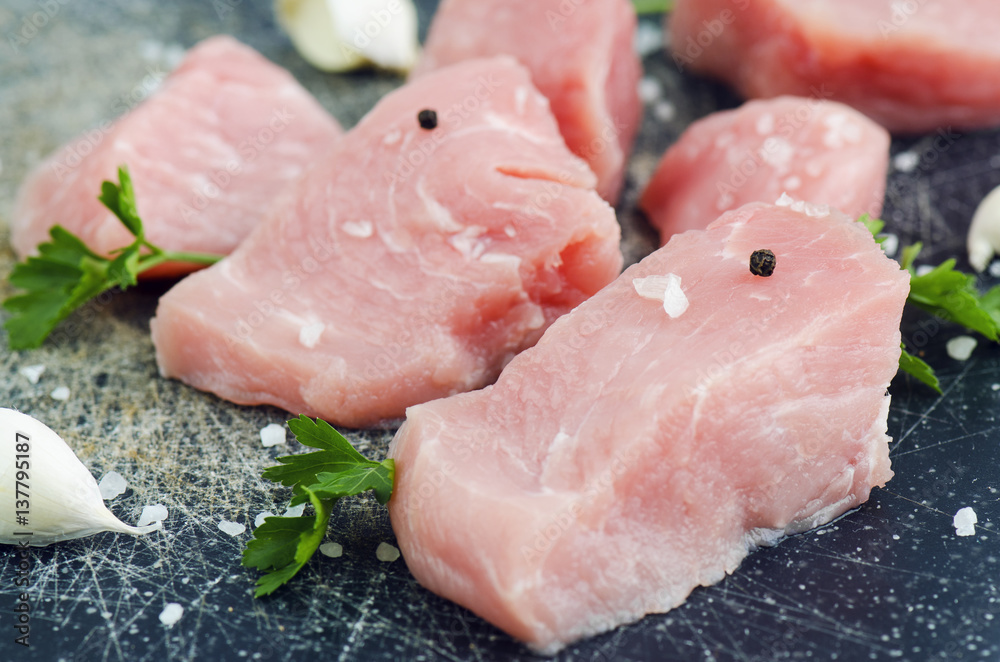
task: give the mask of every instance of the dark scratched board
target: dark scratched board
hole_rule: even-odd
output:
[[[263,510],[279,511],[285,494],[259,478],[260,470],[289,449],[261,447],[259,428],[288,416],[275,408],[234,406],[157,375],[147,325],[164,284],[102,299],[71,318],[61,339],[33,352],[12,353],[0,337],[0,404],[27,411],[61,432],[97,477],[115,469],[129,480],[129,490],[109,504],[126,522],[134,522],[144,504],[163,503],[171,511],[163,532],[140,538],[107,534],[32,551],[30,574],[30,649],[13,643],[18,555],[11,547],[0,548],[0,659],[129,662],[179,660],[532,660],[531,652],[471,613],[418,587],[402,560],[383,564],[374,555],[379,542],[394,540],[385,510],[368,498],[338,505],[330,535],[345,551],[338,560],[319,556],[292,583],[268,600],[251,599],[252,576],[238,564],[249,533],[234,537],[218,529],[220,519],[248,524]],[[682,607],[568,647],[557,660],[896,660],[1000,659],[1000,541],[995,524],[1000,515],[1000,349],[982,343],[964,363],[949,358],[943,347],[958,330],[920,317],[905,318],[903,336],[940,370],[944,395],[899,378],[893,383],[889,422],[895,478],[864,505],[835,522],[750,555],[733,575],[714,586],[696,590]],[[353,125],[376,100],[402,81],[389,74],[322,75],[304,63],[276,28],[269,3],[246,0],[184,1],[1,0],[0,22],[0,221],[9,218],[17,186],[28,169],[61,143],[113,116],[143,94],[143,80],[168,70],[183,48],[215,33],[232,33],[288,69],[347,126]],[[977,202],[1000,181],[1000,132],[984,130],[895,139],[892,153],[911,152],[909,168],[891,171],[885,218],[902,243],[923,240],[928,264],[953,256],[965,267],[964,235]],[[661,83],[662,97],[649,103],[619,213],[631,262],[652,249],[655,235],[635,209],[636,196],[663,151],[692,120],[739,102],[721,86],[680,73],[660,51],[645,57],[646,76]],[[394,431],[390,428],[348,433],[362,451],[381,458]],[[974,536],[957,538],[951,518],[963,506],[973,506],[980,520]],[[18,374],[19,367],[44,363],[47,371],[35,386]],[[158,619],[167,603],[179,603],[185,614],[171,627]],[[0,274],[13,263],[4,232],[0,237]],[[48,394],[63,384],[71,389],[69,401],[55,401]],[[423,31],[435,4],[420,3]]]

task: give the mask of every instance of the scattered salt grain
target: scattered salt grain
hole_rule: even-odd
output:
[[[383,542],[377,547],[376,554],[377,559],[383,562],[392,562],[397,560],[401,556],[399,551],[394,545]]]
[[[342,556],[343,552],[343,548],[341,544],[332,542],[322,544],[319,548],[319,551],[326,556],[332,558],[337,558]],[[397,551],[397,557],[398,555],[398,549]]]
[[[662,122],[668,122],[674,119],[676,115],[676,107],[670,102],[665,100],[655,103],[652,109],[653,114],[656,119]]]
[[[321,323],[315,323],[301,328],[299,334],[299,342],[305,347],[310,349],[316,346],[325,328],[325,324]]]
[[[1000,383],[995,383],[991,385],[991,389],[994,391],[1000,391]]]
[[[272,447],[277,445],[286,443],[286,433],[283,425],[273,423],[266,426],[260,430],[260,435],[261,441],[264,447]]]
[[[243,534],[246,530],[246,526],[240,523],[224,520],[220,520],[218,524],[219,530],[231,536],[237,536]]]
[[[977,340],[971,336],[962,335],[951,339],[946,343],[946,349],[949,356],[955,360],[964,361],[968,359],[977,345]]]
[[[184,609],[180,604],[172,602],[171,603],[167,603],[159,615],[159,619],[162,624],[169,627],[177,623],[183,615]]]
[[[663,302],[664,311],[672,318],[676,318],[685,312],[688,307],[689,302],[681,287],[681,279],[678,275],[672,273],[662,276],[656,275],[643,278],[633,279],[633,286],[640,297]]]
[[[349,221],[342,224],[341,227],[345,234],[357,238],[367,238],[372,236],[374,232],[374,228],[371,221],[363,220],[361,221]]]
[[[648,104],[653,102],[659,100],[662,95],[662,85],[654,78],[647,76],[639,80],[638,89],[638,93],[640,100],[644,103]]]
[[[1000,261],[995,261],[990,264],[988,271],[991,276],[996,277],[1000,277]]]
[[[156,522],[161,522],[168,517],[168,510],[164,505],[157,504],[155,505],[149,505],[144,507],[137,523],[138,527],[146,526]]]
[[[889,233],[885,235],[881,245],[885,254],[890,257],[894,256],[898,250],[899,244],[899,239],[897,235]]]
[[[934,270],[935,267],[931,265],[920,265],[916,267],[915,272],[917,276],[921,276],[926,275]]]
[[[298,517],[302,515],[305,508],[305,503],[296,506],[287,508],[282,516],[285,517]]]
[[[264,511],[257,515],[254,521],[255,528],[260,526],[265,522],[266,518],[275,516],[273,512],[268,511]]]
[[[805,213],[808,217],[819,218],[828,216],[830,212],[829,205],[820,205],[809,203],[793,198],[786,193],[788,192],[783,192],[781,196],[776,200],[775,205],[781,207],[787,207],[794,211]]]
[[[963,507],[954,515],[953,522],[953,526],[955,527],[957,536],[970,536],[975,534],[975,524],[979,521],[975,512],[971,507]]]
[[[919,155],[913,152],[905,151],[894,156],[892,162],[894,169],[900,172],[907,173],[912,172],[919,165]]]
[[[644,21],[640,21],[637,26],[634,39],[634,51],[641,57],[645,57],[659,51],[664,46],[664,34],[662,28],[655,24]]]
[[[50,393],[50,397],[55,400],[61,401],[65,401],[69,399],[70,395],[70,391],[68,387],[64,386],[59,386]]]
[[[98,486],[102,497],[105,500],[113,499],[126,491],[127,487],[127,481],[117,472],[111,471],[102,478]]]
[[[32,384],[37,384],[45,369],[45,365],[38,364],[38,365],[23,366],[19,370],[19,374],[23,376]]]

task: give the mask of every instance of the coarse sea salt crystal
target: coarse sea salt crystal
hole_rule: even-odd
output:
[[[328,542],[323,544],[319,547],[319,551],[326,556],[332,558],[337,558],[342,556],[343,552],[343,548],[341,544],[333,542]]]
[[[890,257],[894,256],[898,250],[899,242],[898,236],[890,233],[885,235],[881,245],[884,253]]]
[[[655,103],[652,109],[654,117],[661,122],[668,122],[674,119],[676,115],[676,107],[670,101],[662,100]]]
[[[144,506],[137,523],[138,527],[146,526],[156,522],[161,522],[169,516],[168,510],[165,506],[158,504]]]
[[[321,323],[314,323],[301,328],[299,334],[299,343],[310,349],[316,346],[319,341],[322,334],[325,329],[325,324]]]
[[[166,604],[159,615],[159,619],[162,624],[169,627],[174,625],[183,617],[184,610],[183,606],[178,603],[172,602]]]
[[[24,366],[19,369],[19,374],[23,376],[32,384],[37,384],[45,369],[45,365],[40,364],[34,365]]]
[[[126,491],[127,487],[127,482],[122,475],[115,471],[111,471],[102,478],[98,485],[101,495],[104,500],[110,500],[120,495]]]
[[[977,515],[972,507],[963,507],[954,515],[953,524],[956,530],[956,535],[961,536],[971,536],[975,534],[975,525],[978,521]]]
[[[286,509],[282,516],[285,517],[298,517],[302,515],[305,508],[305,503],[292,507],[286,508]]]
[[[642,58],[660,51],[664,45],[664,33],[659,25],[650,23],[645,21],[639,21],[637,27],[633,43],[635,52]]]
[[[268,511],[264,511],[257,515],[254,521],[255,528],[260,526],[265,522],[266,518],[275,516],[273,512]]]
[[[638,88],[638,94],[641,101],[647,104],[651,103],[659,99],[662,95],[662,87],[659,81],[652,77],[646,76],[639,81]]]
[[[240,523],[224,520],[220,520],[217,526],[223,532],[231,536],[237,536],[243,534],[246,530],[246,526]]]
[[[977,340],[970,336],[962,335],[950,339],[946,344],[946,349],[949,356],[956,360],[964,361],[970,358],[973,351],[977,345]]]
[[[828,205],[820,205],[809,203],[793,198],[786,193],[788,192],[783,192],[781,196],[776,200],[775,205],[781,207],[787,207],[794,211],[804,213],[808,216],[814,218],[822,218],[829,215],[830,209]]]
[[[55,400],[60,401],[67,401],[70,396],[70,391],[68,387],[64,386],[59,386],[50,393],[50,397]]]
[[[680,276],[672,273],[661,276],[657,275],[642,278],[633,279],[633,286],[639,296],[653,300],[662,301],[665,312],[672,318],[676,318],[685,312],[688,307],[689,302],[682,289]]]
[[[264,447],[272,447],[277,445],[286,443],[286,433],[283,425],[273,423],[266,426],[260,430],[260,435],[261,441]]]
[[[392,562],[397,560],[400,556],[400,551],[394,545],[383,542],[377,547],[376,556],[379,561],[386,562]]]
[[[894,156],[892,160],[893,168],[900,172],[908,173],[913,171],[919,164],[919,155],[913,152],[905,151]]]

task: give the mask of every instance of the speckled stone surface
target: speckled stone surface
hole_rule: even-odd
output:
[[[275,408],[235,406],[157,375],[147,324],[166,285],[155,283],[93,303],[70,319],[58,339],[33,352],[11,353],[0,333],[0,403],[33,414],[61,433],[98,479],[113,469],[126,477],[130,488],[109,505],[125,522],[135,522],[144,505],[159,503],[170,509],[164,531],[141,538],[106,534],[33,551],[30,575],[31,649],[14,644],[17,555],[12,547],[0,547],[0,660],[133,661],[151,660],[528,660],[530,652],[474,615],[418,587],[401,559],[388,564],[375,559],[378,543],[394,541],[386,512],[371,499],[350,499],[338,505],[328,540],[343,545],[343,557],[316,557],[294,582],[268,600],[251,599],[252,573],[238,563],[249,532],[233,536],[218,529],[222,519],[251,526],[260,511],[280,512],[288,493],[259,479],[260,470],[294,447],[263,448],[258,430],[289,416]],[[944,342],[959,332],[946,325],[917,317],[904,321],[904,337],[940,367],[944,396],[897,378],[889,421],[895,479],[862,507],[830,525],[752,554],[734,575],[713,587],[697,590],[682,608],[571,646],[558,660],[650,660],[897,659],[914,660],[997,659],[1000,654],[1000,541],[995,524],[1000,514],[1000,351],[982,342],[965,363],[948,358]],[[151,73],[167,72],[184,48],[213,33],[231,33],[291,71],[346,127],[354,124],[379,96],[403,82],[390,74],[323,75],[303,62],[276,28],[268,3],[245,0],[116,0],[2,0],[0,14],[0,219],[9,217],[18,184],[30,168],[62,142],[114,115]],[[1000,181],[1000,133],[987,131],[895,140],[892,151],[916,153],[915,168],[892,172],[885,218],[902,241],[923,239],[928,261],[954,256],[964,265],[964,233],[978,200]],[[691,120],[738,101],[719,85],[683,75],[658,51],[645,58],[646,76],[659,82],[662,96],[649,104],[619,215],[630,262],[654,247],[655,236],[633,205],[659,156]],[[348,432],[361,452],[381,458],[394,429]],[[951,517],[962,506],[973,506],[980,520],[974,536],[956,537]],[[184,614],[171,626],[158,618],[168,603],[180,604]],[[0,229],[0,274],[8,274],[13,258]],[[46,366],[39,383],[31,384],[18,370],[34,363]],[[423,30],[435,3],[420,3]],[[49,395],[61,385],[70,388],[65,402]],[[645,27],[655,37],[657,20]]]

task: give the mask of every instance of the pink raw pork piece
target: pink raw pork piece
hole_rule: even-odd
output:
[[[726,79],[748,98],[771,97],[783,94],[829,98],[851,105],[894,132],[922,132],[940,128],[968,129],[1000,125],[1000,39],[1000,4],[992,0],[679,0],[668,19],[674,59],[680,67]]]
[[[440,67],[466,59],[501,54],[512,55],[530,69],[535,85],[549,100],[563,136],[571,151],[586,160],[598,178],[597,191],[614,205],[622,189],[625,168],[642,111],[637,89],[642,66],[632,46],[637,20],[630,0],[598,0],[580,3],[563,0],[444,0],[437,9],[426,41],[423,56],[413,75],[417,77]],[[474,100],[460,100],[462,106]]]
[[[64,146],[39,165],[23,184],[11,223],[12,245],[21,257],[32,254],[39,243],[48,240],[48,229],[58,223],[82,238],[95,251],[104,255],[131,242],[133,238],[115,217],[96,200],[103,180],[117,180],[117,167],[128,164],[148,240],[167,250],[228,254],[248,235],[274,197],[331,147],[342,132],[337,122],[284,70],[228,36],[216,36],[197,44],[152,97],[122,116],[88,132]],[[169,263],[148,272],[143,276],[184,273],[198,267]]]
[[[798,97],[781,97],[770,100],[752,101],[735,110],[717,112],[691,125],[664,155],[639,204],[660,232],[663,244],[673,235],[690,229],[703,229],[722,212],[735,209],[749,202],[775,202],[783,194],[815,204],[833,206],[855,219],[865,212],[876,218],[881,214],[888,166],[890,136],[884,129],[856,111],[839,103]]]
[[[550,323],[613,280],[621,272],[620,232],[613,210],[592,190],[596,180],[585,164],[567,150],[544,98],[532,87],[528,71],[508,56],[462,63],[425,76],[388,95],[311,170],[232,256],[180,282],[162,298],[151,327],[161,373],[241,404],[271,404],[347,426],[363,426],[403,415],[407,406],[482,386],[493,381],[512,356],[535,343]],[[418,112],[439,109],[436,128],[421,129]],[[449,110],[469,97],[482,99],[475,110],[462,113]]]
[[[898,368],[901,311],[909,288],[907,274],[883,254],[865,227],[836,212],[815,218],[789,208],[754,203],[723,215],[706,230],[680,234],[550,328],[536,346],[514,359],[490,388],[411,407],[388,452],[396,461],[396,483],[389,505],[393,527],[408,567],[423,586],[465,606],[540,652],[551,653],[572,641],[680,605],[695,587],[721,581],[756,547],[827,522],[868,499],[870,489],[891,479],[887,434],[888,385]],[[771,277],[753,276],[747,267],[752,252],[765,247],[774,251],[777,265]]]

